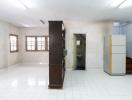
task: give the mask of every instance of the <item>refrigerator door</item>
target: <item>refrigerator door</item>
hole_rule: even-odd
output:
[[[126,54],[112,54],[112,75],[125,75],[126,71]]]

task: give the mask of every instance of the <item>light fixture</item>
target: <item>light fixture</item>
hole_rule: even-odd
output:
[[[112,7],[117,8],[124,8],[128,7],[132,5],[132,0],[114,0],[111,4]]]
[[[111,4],[112,7],[118,7],[126,0],[113,0],[113,2]]]
[[[12,3],[12,0],[8,0],[10,1],[8,3],[13,6],[18,8],[19,9],[26,10],[27,9],[34,8],[35,7],[35,3],[31,0],[14,0]]]
[[[18,0],[14,0],[13,2],[10,0],[9,0],[8,4],[9,2],[10,5],[19,9],[26,10],[26,7]]]
[[[113,26],[115,26],[115,27],[120,25],[120,23],[119,22],[115,22],[114,21]]]
[[[21,4],[27,8],[33,8],[35,5],[32,0],[18,0]]]
[[[120,5],[119,8],[125,8],[131,6],[132,6],[132,0],[125,0],[125,2]]]
[[[24,27],[30,27],[30,25],[26,24],[20,24]]]

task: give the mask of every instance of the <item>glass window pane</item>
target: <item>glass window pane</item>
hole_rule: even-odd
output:
[[[35,50],[35,46],[32,46],[32,50]]]
[[[26,44],[31,45],[32,45],[32,42],[29,42]]]
[[[45,50],[45,48],[46,47],[42,46],[42,50]]]
[[[43,40],[40,45],[43,45],[44,47],[45,43]]]
[[[41,50],[41,46],[38,46],[38,50]]]
[[[32,41],[35,42],[35,37],[32,37]]]
[[[45,50],[45,37],[37,37],[37,50]]]
[[[37,41],[41,41],[41,37],[37,37]]]
[[[45,41],[45,39],[46,38],[42,37],[42,41]]]
[[[14,43],[15,42],[17,41],[17,37],[15,35],[13,38]]]
[[[13,51],[13,46],[11,46],[11,51]]]
[[[27,50],[31,50],[31,46],[29,46],[28,45]]]
[[[27,37],[27,50],[36,50],[34,49],[41,50],[45,50],[45,37],[43,35],[42,37],[40,36],[38,37]]]
[[[27,37],[27,41],[31,41],[33,39],[31,37]]]
[[[43,42],[38,42],[38,45],[41,45],[42,43]]]
[[[17,45],[17,40],[18,42],[17,37],[16,35],[10,35],[10,48],[11,46],[10,51],[17,51],[18,50]]]
[[[27,37],[27,50],[35,50],[35,37]]]
[[[16,46],[14,46],[14,50],[17,50]]]

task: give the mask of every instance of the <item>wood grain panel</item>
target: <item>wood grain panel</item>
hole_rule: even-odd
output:
[[[63,21],[49,21],[49,88],[52,89],[50,88],[55,89],[59,89],[60,87],[60,90],[63,86],[64,74],[65,69],[64,71],[64,60],[63,62],[64,58],[63,53],[65,42],[64,41],[65,39],[63,37],[62,22]]]

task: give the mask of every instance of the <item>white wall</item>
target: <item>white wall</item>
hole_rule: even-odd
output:
[[[73,55],[73,69],[76,69],[77,65],[77,48],[76,44],[77,38],[74,34],[73,37],[73,53],[72,51]]]
[[[48,64],[49,62],[49,52],[45,51],[43,52],[39,51],[41,52],[26,52],[25,49],[25,36],[28,35],[43,35],[47,36],[48,34],[48,28],[19,28],[6,22],[2,21],[0,21],[0,68],[9,67],[7,66],[13,65],[19,63],[39,63]],[[19,39],[19,52],[11,53],[10,52],[10,45],[9,34],[17,34]]]
[[[4,22],[0,21],[0,68],[6,67],[8,62],[7,59],[7,54],[6,53],[7,49],[7,45],[6,42],[8,41],[6,41],[9,30],[8,26],[9,28],[9,24],[8,24]]]
[[[48,64],[49,62],[49,52],[26,52],[25,47],[25,36],[28,35],[43,35],[47,36],[49,32],[48,33],[48,28],[18,28],[10,24],[1,21],[0,24],[0,63],[0,67],[11,65],[17,63],[41,63]],[[110,24],[106,23],[95,23],[77,22],[63,22],[65,23],[66,31],[66,49],[68,50],[68,54],[66,57],[66,67],[71,69],[74,68],[75,64],[74,63],[74,41],[73,37],[74,33],[85,34],[86,34],[86,67],[89,68],[102,68],[103,66],[103,52],[104,38],[104,34],[107,32],[110,33],[112,29],[111,22]],[[10,53],[9,50],[9,33],[18,34],[19,34],[19,53]],[[108,26],[107,28],[108,28],[106,32],[106,26]]]
[[[48,28],[20,28],[20,43],[19,41],[20,47],[20,59],[19,57],[20,63],[39,63],[48,64],[49,62],[49,52],[47,51],[41,51],[37,52],[39,51],[31,52],[27,52],[25,48],[25,36],[34,35],[43,35],[48,36]]]
[[[7,42],[8,46],[8,67],[10,65],[17,64],[19,61],[19,50],[18,52],[10,53],[10,46],[9,45],[10,41],[9,40],[8,43]],[[9,29],[9,31],[10,29],[9,34],[14,34],[18,35],[18,40],[19,42],[19,37],[20,39],[19,34],[19,28],[15,27],[17,26],[10,25]],[[9,39],[9,37],[8,35],[8,41]],[[19,49],[19,48],[18,47],[18,49]]]
[[[86,36],[86,65],[87,69],[92,67],[93,68],[98,68],[103,67],[103,50],[104,40],[105,28],[107,24],[105,23],[89,23],[83,22],[85,23],[75,22],[68,22],[66,23],[65,21],[66,33],[66,48],[68,51],[68,55],[66,57],[66,67],[72,69],[74,68],[73,52],[74,48],[72,47],[74,47],[73,40],[74,40],[73,38],[73,34],[75,33],[84,34],[85,32]],[[112,24],[110,24],[110,27],[112,28]],[[111,29],[109,29],[111,30],[113,29]]]
[[[9,37],[9,34],[19,34],[18,28],[6,22],[2,21],[0,21],[0,68],[6,67],[10,65],[16,64],[18,61],[18,57],[19,53],[18,52],[16,53],[10,53]]]

